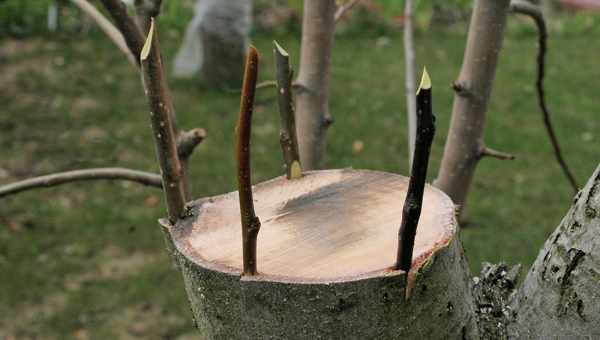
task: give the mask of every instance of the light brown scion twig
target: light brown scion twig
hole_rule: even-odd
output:
[[[243,275],[255,275],[257,271],[256,254],[257,238],[260,227],[260,220],[255,214],[253,199],[251,177],[251,154],[250,149],[251,129],[251,125],[258,69],[259,56],[257,50],[252,46],[250,46],[247,56],[243,82],[239,116],[236,129],[237,133],[236,151],[237,163],[237,175],[242,231],[243,261]]]

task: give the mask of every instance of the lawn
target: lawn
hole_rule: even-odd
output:
[[[120,338],[181,339],[195,335],[180,275],[169,263],[156,221],[165,211],[160,191],[131,184],[99,182],[75,184],[27,193],[0,202],[0,337],[59,339]],[[0,103],[0,184],[41,174],[84,167],[123,166],[157,172],[146,107],[138,75],[103,36],[95,31],[85,34],[33,37],[21,40],[5,38],[0,42]],[[536,37],[526,23],[519,23],[510,30],[501,55],[484,138],[491,147],[517,155],[514,161],[486,159],[480,163],[468,203],[461,237],[474,272],[483,261],[531,264],[543,243],[570,206],[574,195],[556,163],[543,128],[534,92]],[[408,173],[401,32],[391,32],[386,35],[338,35],[333,58],[331,111],[335,121],[328,135],[327,167],[333,168],[349,167]],[[583,34],[558,33],[551,36],[547,78],[548,101],[565,154],[582,184],[600,161],[597,146],[600,128],[597,92],[600,87],[600,69],[597,65],[598,39]],[[226,93],[199,87],[194,81],[171,80],[179,127],[204,127],[209,136],[194,155],[190,166],[195,197],[202,197],[234,190],[233,134],[239,99],[234,90]],[[451,32],[433,31],[417,35],[418,66],[426,65],[432,77],[438,130],[433,147],[429,179],[436,175],[449,122],[453,94],[449,86],[459,72],[465,41],[464,29]],[[274,90],[264,89],[258,94],[253,140],[253,172],[255,183],[280,175],[282,162],[278,144],[278,116]],[[270,40],[277,39],[293,56],[298,56],[298,33],[261,33],[254,34],[254,42],[262,53],[261,79],[274,79]],[[166,60],[171,60],[181,36],[181,30],[165,28],[161,33]],[[362,151],[352,146],[358,141],[363,143]]]

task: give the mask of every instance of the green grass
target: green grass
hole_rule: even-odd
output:
[[[164,206],[152,202],[163,196],[157,190],[121,183],[95,183],[76,184],[23,194],[2,201],[0,211],[0,336],[11,334],[20,339],[42,334],[46,338],[119,338],[143,331],[142,338],[171,338],[191,332],[192,324],[180,275],[170,266],[156,221],[164,212]],[[4,103],[0,117],[0,167],[10,174],[0,184],[39,174],[82,167],[120,165],[151,171],[157,170],[145,104],[138,77],[114,47],[98,33],[54,39],[2,40],[3,73],[0,77],[0,102]],[[478,270],[482,260],[530,264],[547,237],[571,205],[572,192],[553,158],[533,92],[535,37],[526,25],[511,28],[502,53],[488,116],[485,140],[492,147],[518,155],[515,161],[484,160],[480,163],[466,209],[468,226],[460,232],[473,270]],[[328,133],[327,165],[332,168],[352,167],[407,173],[407,161],[401,33],[392,33],[386,45],[377,36],[338,36],[333,57],[331,111],[336,121]],[[599,162],[597,147],[599,126],[597,96],[600,80],[596,51],[589,36],[560,34],[551,38],[547,87],[549,104],[566,157],[582,184]],[[206,127],[209,136],[193,156],[191,167],[195,196],[199,197],[234,190],[233,134],[239,99],[236,93],[222,93],[199,87],[192,81],[170,81],[180,127]],[[433,79],[438,132],[433,145],[430,178],[434,178],[440,161],[452,103],[450,84],[459,72],[465,41],[463,34],[432,32],[417,35],[418,66],[426,65]],[[278,116],[273,91],[261,91],[257,103],[253,141],[253,170],[256,183],[280,175],[281,159],[278,144]],[[261,79],[273,79],[270,40],[277,39],[297,60],[299,36],[287,34],[273,35],[262,33],[254,39],[264,58],[261,64]],[[162,36],[166,58],[171,61],[182,31],[163,27]],[[365,143],[364,151],[353,154],[352,143],[359,140]]]

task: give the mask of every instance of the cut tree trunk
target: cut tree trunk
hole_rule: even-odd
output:
[[[548,240],[528,274],[512,308],[517,311],[516,322],[511,325],[512,335],[520,339],[600,339],[600,296],[598,292],[600,288],[600,165],[583,190],[576,196],[574,205]]]
[[[195,201],[191,206],[190,215],[173,227],[163,223],[170,235],[171,249],[181,269],[197,326],[210,339],[324,339],[477,338],[473,301],[469,284],[468,268],[459,239],[453,204],[445,194],[431,186],[426,187],[422,213],[417,234],[410,273],[393,270],[397,244],[396,237],[408,182],[407,177],[375,171],[330,170],[309,172],[301,178],[292,180],[281,177],[257,185],[254,189],[255,209],[263,224],[258,237],[258,276],[242,276],[241,228],[237,192]]]
[[[252,0],[198,0],[195,9],[195,15],[187,29],[182,46],[177,54],[174,63],[174,75],[181,77],[195,77],[200,71],[200,79],[202,83],[211,86],[235,88],[239,87],[242,81],[244,63],[251,25],[252,5]]]
[[[459,207],[464,207],[467,195],[475,170],[478,160],[482,157],[485,147],[483,140],[485,117],[496,71],[497,60],[501,49],[510,1],[506,0],[477,0],[474,6],[463,63],[458,79],[454,85],[455,93],[451,122],[438,177],[435,182],[436,186],[446,192]]]
[[[301,86],[296,98],[297,108],[296,113],[300,158],[303,169],[310,170],[322,168],[324,159],[327,129],[332,121],[328,111],[329,103],[329,86],[331,55],[334,41],[336,4],[335,0],[305,0],[304,5],[300,62],[298,82]]]

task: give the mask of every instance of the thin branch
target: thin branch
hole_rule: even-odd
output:
[[[206,137],[206,133],[205,129],[201,128],[196,128],[189,131],[182,132],[178,135],[177,142],[177,148],[179,157],[181,160],[188,159],[191,155],[195,149]]]
[[[177,149],[177,140],[171,113],[172,105],[166,84],[160,50],[158,35],[152,19],[151,27],[140,56],[144,87],[149,106],[151,123],[157,156],[161,170],[167,204],[168,215],[170,222],[174,224],[182,215],[186,201],[186,193],[183,168],[179,159]]]
[[[137,58],[131,52],[122,34],[108,19],[91,4],[86,0],[71,0],[73,4],[94,21],[98,26],[109,38],[126,56],[128,60],[134,67],[138,66]]]
[[[236,128],[237,132],[236,152],[237,162],[237,173],[239,197],[242,231],[243,253],[243,275],[255,275],[257,271],[256,255],[257,237],[261,225],[259,219],[255,214],[253,199],[251,177],[251,156],[250,149],[251,125],[256,83],[257,79],[259,58],[257,50],[252,46],[250,46],[247,56],[244,75],[240,107],[240,111]]]
[[[300,162],[296,129],[294,108],[292,92],[292,85],[293,71],[289,62],[289,55],[275,40],[273,52],[276,62],[276,68],[277,88],[279,109],[281,121],[280,138],[280,144],[282,149],[285,167],[286,175],[288,179],[292,179],[301,177],[302,173]]]
[[[277,87],[277,81],[275,80],[267,80],[257,84],[256,88],[257,90],[269,88]],[[291,84],[291,86],[292,90],[297,91],[308,91],[308,89],[299,82],[294,80]]]
[[[479,158],[480,159],[484,157],[490,157],[499,159],[504,160],[514,160],[516,157],[512,154],[499,151],[493,149],[486,146],[482,146],[479,151],[478,159]]]
[[[268,81],[264,81],[257,84],[256,88],[257,90],[262,89],[268,88],[277,87],[277,81],[275,80],[266,80]]]
[[[348,0],[338,7],[335,13],[334,19],[335,23],[339,22],[343,16],[359,2],[362,0]]]
[[[414,153],[416,134],[416,100],[415,93],[416,89],[415,78],[415,54],[414,43],[413,20],[413,0],[405,0],[404,19],[403,36],[405,60],[405,77],[406,95],[407,111],[408,129],[409,169],[412,165],[412,161]]]
[[[133,19],[129,15],[125,4],[120,0],[101,0],[103,5],[113,19],[117,27],[121,33],[129,49],[134,56],[136,56],[135,61],[138,66],[140,60],[136,57],[140,55],[144,42],[144,36],[142,32],[138,27]]]
[[[542,12],[539,7],[523,1],[512,1],[510,7],[512,12],[528,16],[533,19],[538,30],[538,44],[537,67],[536,89],[538,97],[538,103],[543,115],[543,121],[548,135],[554,151],[555,157],[576,194],[579,190],[579,186],[572,171],[571,171],[562,154],[561,148],[551,120],[551,115],[547,106],[545,96],[544,82],[545,72],[545,58],[547,50],[547,30],[545,20]]]
[[[432,111],[431,81],[426,70],[424,70],[421,84],[417,93],[417,132],[414,157],[412,164],[411,175],[403,209],[402,220],[398,236],[398,246],[397,257],[395,268],[408,272],[411,266],[414,243],[421,211],[423,197],[431,146],[435,132],[435,118]]]
[[[122,168],[96,168],[92,169],[76,170],[36,177],[13,183],[0,187],[0,198],[31,190],[41,188],[46,188],[68,183],[79,181],[100,180],[121,180],[135,182],[144,185],[158,188],[162,188],[162,181],[160,176],[156,174],[140,171]]]

